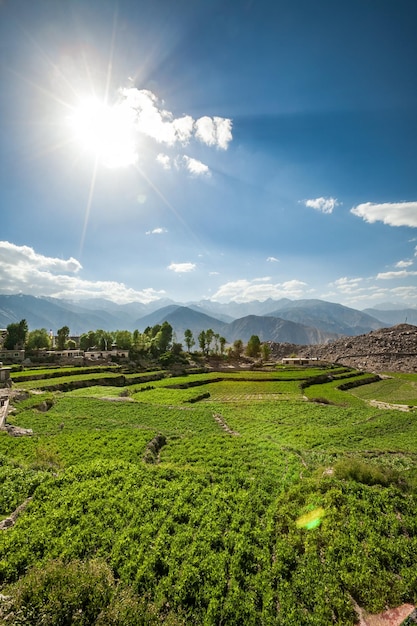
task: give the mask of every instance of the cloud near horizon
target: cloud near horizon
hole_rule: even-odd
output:
[[[235,302],[247,302],[255,300],[265,301],[269,298],[273,299],[288,298],[301,298],[306,292],[307,283],[296,279],[279,283],[264,282],[269,279],[267,278],[249,280],[243,279],[226,283],[220,287],[216,293],[210,298],[215,301],[224,302],[234,301]]]
[[[0,293],[7,295],[22,293],[38,296],[71,299],[77,298],[81,299],[94,297],[107,299],[118,303],[139,302],[148,303],[158,299],[164,295],[165,291],[157,291],[151,288],[137,291],[127,287],[122,283],[111,281],[92,281],[84,280],[76,275],[82,268],[81,264],[72,257],[66,260],[43,256],[27,246],[18,246],[6,241],[0,241]]]
[[[411,202],[389,203],[373,203],[369,202],[360,204],[352,208],[350,212],[355,215],[362,218],[365,221],[372,224],[378,221],[390,226],[405,226],[415,228],[417,227],[417,201]]]

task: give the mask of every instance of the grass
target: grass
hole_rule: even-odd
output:
[[[385,378],[379,382],[355,389],[351,391],[354,396],[362,400],[369,400],[374,399],[388,403],[399,404],[406,404],[412,406],[417,406],[417,376],[413,374],[392,374],[389,378]]]

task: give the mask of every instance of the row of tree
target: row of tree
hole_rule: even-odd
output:
[[[54,347],[59,351],[78,348],[83,351],[94,349],[102,351],[107,351],[116,348],[123,350],[129,350],[131,356],[136,357],[148,355],[156,358],[168,352],[179,354],[183,349],[182,344],[177,342],[171,325],[166,321],[151,327],[147,327],[143,332],[137,331],[119,330],[112,332],[99,329],[85,333],[80,336],[78,346],[76,341],[70,338],[70,330],[68,326],[64,326],[58,330],[55,339],[43,328],[34,330],[29,332],[27,323],[24,319],[17,323],[8,324],[4,347],[11,350],[18,349],[26,349],[30,351],[38,351]],[[250,357],[267,359],[270,354],[268,343],[261,343],[257,335],[252,335],[245,348],[243,342],[239,339],[226,349],[227,339],[210,329],[200,331],[197,337],[198,346],[204,356],[214,355],[240,357],[245,354]],[[189,354],[196,342],[191,330],[187,329],[184,333],[184,343]]]

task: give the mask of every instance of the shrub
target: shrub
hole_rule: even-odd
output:
[[[359,483],[370,485],[377,485],[388,486],[391,484],[398,484],[399,480],[399,476],[397,472],[391,468],[378,466],[373,464],[367,463],[359,459],[344,459],[335,465],[334,469],[334,473],[337,478],[342,479],[353,480]]]
[[[115,585],[112,571],[105,562],[98,560],[84,562],[77,560],[67,563],[57,560],[53,560],[41,567],[35,567],[29,570],[27,574],[18,581],[12,590],[12,604],[10,613],[4,617],[6,623],[22,626],[68,626],[75,624],[82,626],[88,626],[94,624],[102,609],[110,603]]]

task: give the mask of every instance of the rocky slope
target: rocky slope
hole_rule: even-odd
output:
[[[346,337],[325,345],[305,346],[297,351],[299,355],[317,357],[324,360],[374,372],[387,372],[391,371],[404,372],[417,372],[417,326],[406,324],[400,324],[392,327],[379,329],[366,334],[353,337]]]
[[[329,343],[318,345],[299,345],[292,343],[280,343],[268,342],[273,358],[278,359],[289,356],[310,357],[315,357],[328,362],[337,363],[373,372],[417,372],[417,326],[406,324],[401,324],[392,327],[379,329],[372,332],[354,337],[345,337]]]

